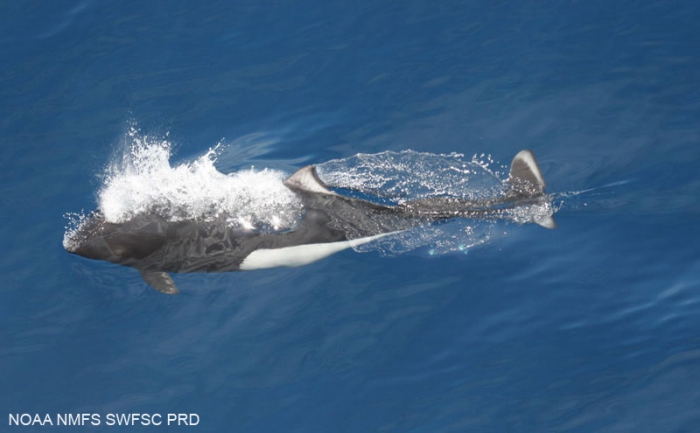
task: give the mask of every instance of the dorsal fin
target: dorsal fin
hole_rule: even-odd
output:
[[[541,194],[545,191],[546,184],[538,164],[532,151],[530,150],[522,150],[513,158],[509,175],[509,181],[517,193],[529,196]]]
[[[318,177],[315,171],[315,166],[309,165],[299,170],[284,181],[284,184],[291,189],[296,190],[315,193],[336,195],[335,193],[329,190],[323,182]]]
[[[166,272],[152,271],[148,271],[140,270],[140,273],[145,282],[152,287],[162,293],[169,294],[169,295],[178,294],[179,292],[172,279]]]

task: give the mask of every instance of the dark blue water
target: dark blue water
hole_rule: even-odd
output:
[[[552,1],[460,2],[126,2],[76,1],[0,3],[0,248],[0,431],[46,431],[46,427],[9,427],[10,414],[50,414],[99,414],[101,426],[63,427],[67,431],[108,431],[106,415],[118,413],[197,413],[201,420],[191,431],[222,432],[534,432],[700,432],[700,232],[696,226],[700,215],[700,64],[697,2],[556,2]],[[556,231],[499,222],[492,240],[468,252],[431,257],[422,250],[394,256],[347,251],[306,267],[233,274],[174,276],[182,294],[170,298],[147,287],[134,270],[71,256],[61,247],[66,212],[94,209],[101,171],[133,121],[146,133],[168,134],[180,158],[197,157],[222,140],[241,145],[223,168],[269,167],[289,172],[304,165],[365,153],[408,149],[436,153],[490,154],[504,165],[523,147],[536,151],[551,192],[588,192],[563,197]],[[127,431],[167,430],[138,424]]]

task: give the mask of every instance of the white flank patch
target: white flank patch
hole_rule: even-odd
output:
[[[250,270],[263,269],[277,267],[294,267],[306,265],[314,262],[346,249],[362,245],[396,232],[391,232],[368,237],[345,241],[328,243],[310,244],[287,247],[276,249],[260,249],[253,252],[244,259],[239,268],[241,270]]]

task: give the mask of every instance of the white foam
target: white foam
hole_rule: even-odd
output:
[[[63,215],[67,220],[63,240],[63,246],[68,251],[75,251],[84,240],[79,235],[81,228],[87,217],[82,210],[80,213],[70,212]]]
[[[210,149],[206,154],[192,161],[187,161],[174,165],[170,164],[172,144],[166,139],[143,135],[133,127],[126,135],[122,150],[107,167],[103,179],[103,184],[98,193],[98,206],[107,221],[116,223],[123,222],[138,214],[147,212],[156,213],[171,221],[194,219],[209,220],[224,218],[233,226],[253,230],[281,230],[293,227],[301,217],[302,207],[300,200],[283,184],[285,173],[274,170],[246,170],[229,174],[220,173],[215,167],[217,148]]]
[[[450,196],[473,199],[492,197],[503,192],[503,183],[499,176],[499,172],[492,171],[489,167],[493,161],[484,155],[480,158],[475,157],[470,161],[465,161],[463,155],[455,153],[447,154],[435,154],[407,150],[399,152],[387,151],[375,154],[358,154],[347,158],[328,161],[317,165],[316,170],[322,180],[333,187],[347,188],[370,192],[371,191],[393,199],[397,202],[408,200],[439,196]]]
[[[515,207],[504,211],[506,217],[517,224],[526,224],[538,221],[544,221],[551,217],[558,210],[552,202],[548,201],[540,201],[542,202]]]

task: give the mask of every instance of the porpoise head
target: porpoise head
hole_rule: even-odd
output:
[[[160,231],[160,225],[154,230],[152,221],[144,221],[144,218],[136,218],[124,223],[115,223],[107,222],[102,214],[98,212],[92,212],[80,225],[76,230],[71,233],[70,238],[64,241],[64,247],[69,252],[89,259],[106,261],[119,264],[130,265],[137,260],[143,259],[162,246],[166,239]]]

